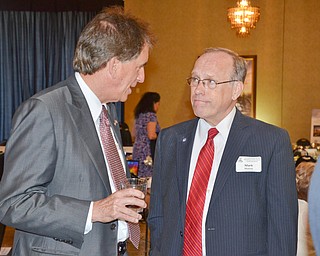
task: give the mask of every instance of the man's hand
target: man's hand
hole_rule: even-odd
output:
[[[110,222],[116,220],[122,220],[135,223],[138,223],[141,218],[143,217],[138,213],[133,209],[125,206],[132,205],[136,206],[140,208],[146,208],[147,204],[144,200],[145,196],[142,192],[136,189],[128,188],[130,189],[125,189],[117,191],[109,196],[103,199],[94,202],[93,205],[92,222]]]

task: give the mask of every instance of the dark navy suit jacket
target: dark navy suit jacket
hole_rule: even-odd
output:
[[[297,230],[297,196],[295,180],[295,169],[290,140],[287,132],[282,129],[243,115],[237,111],[227,140],[218,171],[208,211],[206,222],[206,249],[207,255],[226,256],[255,255],[296,256]],[[157,144],[151,192],[150,212],[148,220],[151,232],[151,255],[172,256],[182,255],[188,175],[193,144],[198,118],[161,130]],[[262,168],[261,172],[236,172],[236,162],[240,156],[261,156]]]

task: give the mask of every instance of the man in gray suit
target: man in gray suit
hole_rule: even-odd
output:
[[[100,114],[104,105],[107,110],[113,138],[118,148],[118,152],[127,175],[129,175],[121,143],[120,132],[115,109],[112,102],[125,101],[132,88],[145,80],[144,67],[148,60],[149,50],[153,44],[153,39],[147,25],[117,7],[102,10],[82,31],[77,45],[73,63],[76,73],[66,80],[35,95],[20,106],[14,115],[12,132],[6,147],[4,174],[0,186],[0,222],[15,228],[13,255],[23,256],[30,255],[105,255],[109,256],[126,255],[125,249],[126,241],[129,236],[128,222],[138,223],[142,216],[125,205],[146,206],[143,193],[134,189],[116,190],[110,170],[110,163],[102,146],[102,140],[99,132]]]
[[[290,140],[287,131],[243,115],[235,108],[237,99],[243,91],[246,68],[245,60],[232,51],[221,48],[209,48],[196,60],[191,76],[187,81],[191,89],[191,102],[196,118],[173,126],[161,131],[157,143],[150,201],[149,225],[151,232],[151,255],[171,256],[184,255],[209,255],[228,256],[255,255],[292,256],[296,255],[297,232],[297,197],[295,179],[295,170]],[[214,138],[214,158],[211,162],[207,184],[196,187],[199,191],[203,186],[205,196],[203,210],[200,215],[199,233],[195,234],[196,228],[188,229],[188,236],[192,239],[191,248],[199,240],[199,248],[190,254],[190,244],[187,240],[186,210],[193,180],[199,153],[208,136],[208,129],[216,128],[218,133]],[[199,211],[199,207],[192,207],[191,215]],[[188,226],[194,225],[188,220]]]

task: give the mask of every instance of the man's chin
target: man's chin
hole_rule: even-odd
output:
[[[128,98],[128,94],[124,95],[118,100],[121,102],[125,102]]]
[[[205,114],[206,116],[206,111],[201,108],[197,107],[193,107],[193,109],[194,115],[200,118],[204,118]]]
[[[125,102],[128,98],[128,97],[132,92],[132,90],[130,86],[123,94],[120,98],[120,100],[118,101]]]

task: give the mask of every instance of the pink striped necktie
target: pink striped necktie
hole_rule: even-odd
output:
[[[206,192],[210,175],[214,157],[214,145],[213,138],[218,134],[218,130],[215,128],[211,128],[208,133],[208,137],[205,144],[200,151],[195,170],[190,189],[186,207],[186,211],[183,254],[185,256],[202,256],[202,224],[204,204],[205,204]]]
[[[113,137],[111,131],[110,123],[108,117],[107,111],[105,107],[106,106],[102,106],[102,111],[100,117],[100,133],[103,146],[106,157],[110,170],[113,181],[117,190],[121,190],[121,181],[125,181],[126,177],[124,169]],[[129,236],[130,240],[135,247],[138,248],[140,239],[140,230],[139,223],[134,223],[128,222],[129,232]]]

